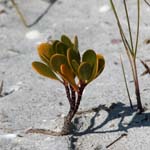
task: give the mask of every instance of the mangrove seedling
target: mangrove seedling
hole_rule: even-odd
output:
[[[117,23],[121,37],[126,51],[130,64],[133,76],[134,83],[135,87],[135,91],[137,102],[137,107],[140,113],[144,111],[142,105],[140,93],[139,83],[137,70],[137,66],[136,62],[138,45],[139,37],[140,18],[140,0],[137,0],[137,21],[136,38],[135,43],[134,45],[133,38],[133,31],[132,33],[130,22],[126,0],[123,0],[123,3],[125,11],[126,18],[128,27],[129,39],[127,39],[127,36],[125,34],[119,18],[118,13],[117,11],[114,3],[113,0],[110,0],[110,1]],[[123,72],[124,74],[124,71]],[[124,76],[125,78],[125,75]],[[125,81],[126,83],[126,80]],[[129,99],[130,101],[130,98]]]
[[[32,64],[33,69],[39,73],[39,74],[49,78],[55,80],[59,81],[64,87],[65,89],[67,98],[70,105],[70,108],[68,113],[64,120],[64,124],[61,132],[56,132],[48,130],[38,129],[32,129],[28,130],[28,133],[41,133],[55,135],[66,135],[70,133],[71,129],[71,122],[74,116],[77,112],[81,101],[83,92],[85,88],[88,84],[99,76],[103,70],[105,65],[105,61],[103,56],[100,54],[96,54],[94,50],[90,49],[86,50],[81,57],[78,46],[78,39],[76,35],[74,38],[74,42],[71,41],[66,35],[62,35],[60,40],[54,40],[49,43],[43,43],[38,46],[38,53],[42,61],[43,62],[35,61]]]

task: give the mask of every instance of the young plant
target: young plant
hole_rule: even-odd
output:
[[[141,101],[140,92],[138,77],[136,61],[137,52],[138,44],[139,32],[140,16],[140,0],[137,0],[137,26],[136,37],[135,46],[134,44],[132,36],[133,36],[131,29],[129,16],[128,14],[128,10],[126,2],[126,0],[123,0],[124,7],[127,21],[128,27],[129,39],[129,41],[126,37],[123,30],[122,26],[120,22],[120,20],[118,16],[118,14],[116,10],[115,5],[113,1],[114,0],[110,0],[110,1],[117,23],[120,33],[125,49],[129,60],[132,71],[135,88],[135,92],[137,101],[137,106],[140,113],[143,112],[143,109]]]
[[[39,74],[49,78],[55,80],[59,81],[65,88],[67,97],[70,105],[70,108],[68,113],[64,120],[64,124],[61,132],[59,133],[47,130],[47,131],[39,129],[31,129],[27,132],[32,132],[57,135],[65,135],[70,133],[71,126],[71,122],[74,116],[78,110],[80,103],[82,97],[83,91],[88,84],[95,79],[100,75],[104,68],[105,62],[104,58],[101,54],[97,54],[91,49],[89,49],[84,52],[82,58],[80,55],[78,47],[78,39],[76,35],[74,38],[74,42],[71,41],[66,35],[62,35],[60,40],[55,40],[50,43],[43,43],[38,46],[38,53],[42,61],[43,62],[40,62],[36,61],[32,63],[32,66]]]

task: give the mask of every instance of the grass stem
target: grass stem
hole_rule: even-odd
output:
[[[128,29],[130,40],[128,41],[125,35],[121,24],[116,10],[115,6],[113,2],[113,0],[110,0],[111,5],[115,16],[120,33],[125,49],[129,60],[131,69],[132,69],[132,73],[135,87],[135,91],[137,102],[138,111],[143,112],[143,109],[141,101],[140,92],[138,77],[136,61],[136,57],[138,45],[139,37],[140,18],[140,0],[137,0],[137,28],[136,35],[135,48],[133,47],[133,43],[131,27],[128,12],[127,5],[125,0],[123,2],[125,10],[127,22],[128,24]],[[131,101],[128,87],[125,75],[124,65],[123,67],[122,59],[121,62],[124,78],[128,95],[130,103],[131,106]]]
[[[26,27],[28,27],[27,21],[25,19],[23,15],[15,1],[16,0],[11,0],[11,1],[13,5],[16,10],[16,11],[20,18],[22,22],[25,26]]]
[[[131,109],[133,109],[133,106],[130,94],[127,82],[126,75],[125,76],[125,71],[123,63],[121,56],[120,55],[120,60],[123,74],[126,88],[127,93],[130,104]]]

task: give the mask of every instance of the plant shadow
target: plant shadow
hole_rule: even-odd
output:
[[[128,132],[128,129],[136,127],[146,126],[150,126],[150,113],[145,112],[145,113],[140,114],[136,112],[136,106],[133,107],[133,111],[128,105],[127,107],[124,103],[118,102],[119,103],[114,103],[109,107],[104,106],[106,105],[100,105],[96,108],[95,108],[94,112],[95,112],[94,116],[92,117],[90,121],[90,125],[83,131],[79,131],[76,129],[73,130],[73,135],[78,136],[80,136],[88,134],[107,133],[116,132],[121,131]],[[119,119],[119,122],[117,126],[117,129],[107,130],[101,131],[99,130],[110,122],[111,121],[116,119]],[[96,126],[95,125],[96,118],[99,114],[100,110],[103,110],[107,112],[107,117],[103,122]],[[130,122],[126,124],[123,122],[125,118],[125,117],[132,117]],[[78,118],[75,118],[74,122],[77,122]]]

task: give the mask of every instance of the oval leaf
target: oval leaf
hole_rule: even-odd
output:
[[[60,72],[58,73],[62,72],[60,70],[62,64],[64,64],[68,65],[67,59],[66,56],[65,56],[61,54],[54,54],[51,58],[50,62],[50,66],[52,67],[55,72]]]
[[[40,57],[44,62],[49,63],[50,58],[53,53],[52,46],[51,44],[47,43],[42,43],[36,48],[38,49],[38,53]]]
[[[71,62],[73,70],[73,72],[77,75],[78,75],[78,71],[79,65],[76,60],[72,60]]]
[[[105,60],[103,56],[101,54],[97,54],[97,70],[96,77],[100,75],[100,74],[103,70],[105,66]]]
[[[74,73],[76,74],[77,72],[76,68],[74,66],[73,62],[76,62],[76,64],[81,64],[80,63],[80,57],[79,53],[70,48],[69,50],[68,48],[67,54],[67,58],[69,65]],[[79,65],[75,65],[77,66]]]
[[[78,87],[75,82],[73,73],[72,72],[66,65],[62,64],[61,67],[61,74],[68,83],[69,81],[69,85],[70,83],[71,85],[74,89],[76,92],[78,89]]]
[[[52,42],[52,48],[55,53],[57,52],[57,44],[61,41],[55,40],[53,41]]]
[[[89,49],[90,50],[85,51],[83,55],[82,60],[84,62],[89,62],[87,63],[91,64],[91,66],[95,65],[96,63],[96,57],[97,59],[96,54],[93,50]]]
[[[85,51],[83,55],[82,60],[84,62],[86,62],[90,64],[92,68],[92,73],[91,77],[88,82],[92,81],[95,77],[96,75],[96,70],[97,62],[97,58],[96,54],[93,50],[89,49],[90,50]]]
[[[58,54],[62,54],[66,56],[67,55],[67,51],[68,47],[63,43],[62,42],[58,42],[56,46],[57,52]]]
[[[80,79],[87,82],[91,77],[92,73],[92,68],[90,64],[86,62],[82,62],[79,67],[78,71],[79,77]]]
[[[49,67],[44,64],[40,62],[32,62],[32,66],[35,71],[39,73],[39,74],[44,76],[55,80],[60,80],[58,78]]]
[[[70,38],[65,35],[62,35],[61,37],[61,41],[66,45],[71,48],[73,47],[73,45],[70,39],[68,39]]]

